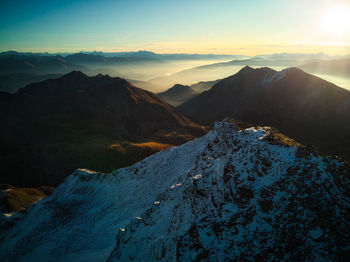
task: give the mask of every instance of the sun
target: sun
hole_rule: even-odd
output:
[[[322,24],[325,31],[327,33],[333,36],[338,37],[344,36],[350,34],[350,8],[347,6],[334,6],[329,8],[325,11],[325,12],[322,18]]]

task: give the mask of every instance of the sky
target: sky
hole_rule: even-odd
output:
[[[214,0],[98,0],[78,0],[74,1],[60,0],[14,0],[8,1],[0,0],[0,51],[14,50],[19,51],[46,52],[105,51],[128,51],[147,50],[159,53],[203,53],[252,55],[285,52],[300,53],[313,53],[322,52],[333,55],[350,54],[350,0]]]

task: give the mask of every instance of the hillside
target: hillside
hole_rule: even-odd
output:
[[[167,149],[129,167],[107,174],[84,170],[77,170],[60,185],[52,195],[38,202],[24,214],[15,214],[9,217],[0,234],[0,257],[1,261],[180,261],[232,261],[232,257],[238,260],[281,261],[347,261],[350,257],[350,224],[349,220],[350,204],[350,169],[339,159],[322,156],[292,140],[270,127],[239,128],[232,119],[218,124],[206,135],[178,147]]]
[[[29,85],[12,95],[0,92],[0,119],[2,123],[0,144],[1,164],[5,175],[1,182],[19,186],[57,185],[67,175],[78,167],[89,168],[106,172],[135,162],[167,146],[180,144],[204,133],[203,129],[178,112],[172,107],[152,93],[135,87],[123,79],[100,75],[89,77],[80,72],[75,71],[58,78]],[[147,147],[142,144],[149,143]]]

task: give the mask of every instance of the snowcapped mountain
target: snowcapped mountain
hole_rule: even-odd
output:
[[[204,92],[181,105],[177,109],[196,123],[210,125],[227,117],[232,117],[255,125],[275,127],[288,136],[308,146],[315,146],[324,153],[341,155],[350,160],[350,91],[337,86],[320,78],[307,73],[297,68],[288,68],[278,72],[268,67],[254,69],[247,66],[236,74],[221,80],[208,91]]]
[[[10,216],[0,232],[0,261],[191,261],[195,260],[222,261],[344,261],[350,258],[350,192],[349,167],[339,159],[323,156],[306,148],[269,127],[255,127],[241,128],[231,119],[216,124],[212,130],[204,136],[177,147],[170,148],[155,154],[129,167],[107,174],[97,173],[86,170],[77,170],[58,187],[52,195],[36,203],[24,213]]]

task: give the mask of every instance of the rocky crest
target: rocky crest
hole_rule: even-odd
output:
[[[166,149],[131,166],[109,174],[102,174],[84,170],[78,170],[61,184],[52,195],[32,206],[23,217],[10,217],[8,221],[15,224],[0,234],[0,260],[5,261],[21,260],[52,261],[84,261],[88,258],[97,261],[201,261],[230,261],[234,260],[285,261],[347,261],[350,257],[350,179],[349,167],[339,159],[322,156],[268,127],[238,127],[231,119],[216,124],[208,134],[178,147]]]

